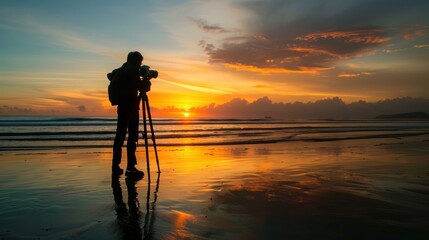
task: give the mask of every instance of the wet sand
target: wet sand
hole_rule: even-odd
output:
[[[315,142],[292,142],[272,144],[248,145],[176,147],[158,147],[162,173],[157,175],[154,154],[150,152],[152,169],[150,183],[146,171],[145,154],[141,146],[138,151],[139,168],[145,171],[145,178],[138,180],[110,176],[111,149],[82,149],[0,152],[0,239],[141,239],[149,236],[153,239],[429,239],[429,142],[426,136],[399,139],[381,139]]]

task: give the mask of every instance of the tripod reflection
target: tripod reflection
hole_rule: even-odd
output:
[[[157,198],[157,194],[159,189],[160,174],[158,174],[154,195],[154,199],[151,203],[151,182],[148,181],[146,201],[146,214],[140,210],[140,206],[136,184],[136,183],[143,178],[134,178],[128,177],[125,179],[128,195],[128,199],[127,204],[124,202],[120,180],[120,176],[113,174],[111,184],[114,196],[116,215],[116,222],[121,232],[122,239],[150,239],[153,235],[153,228],[155,220],[155,210]],[[145,214],[144,219],[141,217]]]

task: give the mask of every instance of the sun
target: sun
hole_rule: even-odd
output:
[[[184,118],[185,117],[189,117],[189,113],[188,112],[184,112],[186,113],[183,113]]]

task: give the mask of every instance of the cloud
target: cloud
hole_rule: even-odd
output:
[[[429,26],[417,25],[407,25],[409,26],[405,26],[402,30],[402,36],[404,40],[409,41],[414,39],[420,37],[427,35],[429,28]]]
[[[328,58],[330,58],[335,61],[343,59],[347,59],[353,57],[366,53],[368,49],[372,49],[381,45],[390,40],[390,37],[386,36],[386,29],[379,27],[370,27],[372,28],[358,29],[351,29],[312,33],[297,37],[296,39],[302,41],[295,44],[297,47],[290,49],[297,51],[309,54],[314,55],[324,55]]]
[[[331,68],[325,67],[303,67],[301,66],[297,69],[278,68],[276,67],[259,67],[251,65],[235,64],[226,63],[224,65],[230,68],[232,68],[239,71],[243,71],[254,72],[262,74],[283,73],[301,73],[316,74],[322,71],[330,69]]]
[[[312,74],[334,67],[338,62],[376,53],[381,50],[381,47],[393,44],[393,35],[397,33],[396,26],[387,26],[385,20],[404,12],[421,12],[426,3],[412,4],[405,4],[400,1],[382,1],[376,3],[372,1],[339,1],[303,3],[297,1],[265,0],[265,1],[240,2],[240,7],[251,13],[242,29],[242,34],[237,37],[237,33],[220,41],[204,39],[206,43],[202,45],[210,63],[220,63],[235,69],[255,72],[268,73],[299,72]],[[426,28],[422,26],[417,28],[414,26],[413,31],[409,30],[409,38],[422,35]]]
[[[268,85],[264,85],[260,84],[258,85],[252,86],[258,89],[271,89],[272,87]]]
[[[407,48],[401,48],[399,49],[386,49],[382,50],[382,52],[387,53],[395,53],[405,51],[409,49]]]
[[[429,44],[421,44],[417,45],[414,45],[414,48],[427,49],[429,50]]]
[[[181,83],[158,78],[158,80],[174,85],[188,89],[195,91],[202,92],[206,93],[229,94],[229,92],[222,90],[211,88],[204,87]]]
[[[35,113],[35,111],[31,108],[22,108],[14,106],[2,105],[4,106],[0,106],[0,115],[30,115]]]
[[[214,25],[208,24],[205,20],[201,19],[197,19],[191,18],[191,21],[195,23],[199,28],[206,32],[213,33],[227,33],[231,32],[231,31],[224,28],[218,25]]]
[[[387,31],[383,28],[373,28],[340,30],[325,32],[315,32],[290,38],[286,37],[280,40],[267,37],[263,39],[254,38],[242,43],[225,43],[220,47],[216,48],[213,44],[203,44],[204,49],[212,63],[222,63],[231,68],[255,72],[266,73],[284,73],[297,72],[313,74],[329,69],[338,61],[362,55],[371,52],[374,48],[380,46],[391,39],[385,35]]]
[[[344,72],[339,74],[336,76],[346,78],[352,77],[356,77],[364,75],[372,75],[375,73],[368,72],[352,73],[344,73]]]
[[[114,114],[114,108],[112,108],[105,91],[66,91],[39,89],[37,90],[43,93],[43,97],[38,97],[32,100],[28,105],[32,112],[19,114],[20,115],[30,115],[28,114],[37,115],[47,115],[51,114],[56,115],[86,115],[90,116],[95,115],[110,115]],[[12,111],[5,109],[4,113],[10,115]],[[18,106],[18,108],[22,108],[26,109],[27,107]]]
[[[393,114],[409,112],[429,112],[429,99],[404,97],[404,98],[387,99],[382,101],[374,102],[357,101],[347,104],[341,99],[337,97],[323,99],[313,102],[274,103],[267,97],[263,97],[251,102],[246,101],[245,99],[237,98],[223,104],[217,105],[213,103],[203,107],[195,108],[190,109],[190,112],[198,116],[217,117],[258,118],[268,117],[279,118],[308,118],[312,119],[325,118],[331,118],[335,119],[346,118],[373,118],[379,115],[386,114]]]
[[[384,30],[380,28],[371,28],[367,29],[347,30],[334,31],[313,33],[303,36],[297,37],[297,39],[307,41],[314,42],[321,39],[339,39],[345,42],[366,43],[382,43],[389,40],[391,38],[380,35],[384,33]]]

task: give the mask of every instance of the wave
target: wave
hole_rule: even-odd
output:
[[[155,133],[189,133],[196,132],[194,133],[205,132],[245,132],[242,134],[254,134],[260,131],[271,131],[275,132],[284,131],[306,133],[339,133],[350,132],[373,131],[393,131],[416,130],[420,130],[429,129],[427,126],[369,126],[325,127],[303,127],[258,127],[254,128],[250,127],[226,127],[202,129],[201,128],[183,129],[167,129],[169,130],[161,129],[155,130]],[[9,131],[5,132],[0,132],[0,139],[6,139],[4,137],[36,136],[48,136],[67,135],[71,136],[80,135],[113,135],[117,132],[112,130],[108,131],[53,131],[40,131],[18,132]],[[170,135],[173,137],[179,135]]]
[[[293,136],[278,138],[247,139],[235,140],[230,141],[204,142],[194,142],[164,143],[159,143],[157,142],[156,146],[168,146],[172,147],[177,146],[208,146],[231,145],[266,144],[299,141],[315,142],[326,141],[334,141],[355,140],[364,139],[387,138],[395,138],[417,136],[425,135],[429,135],[429,132],[419,132],[417,133],[386,134],[375,135],[361,136],[350,137],[336,138],[316,138],[298,139]],[[53,145],[49,146],[37,145],[8,146],[0,146],[0,151],[32,150],[44,150],[67,149],[92,148],[110,148],[113,146],[110,144],[90,144],[92,145],[84,144],[78,144],[76,145]],[[149,147],[153,146],[153,142],[149,142]],[[144,146],[141,142],[138,147],[140,148]]]
[[[313,120],[309,121],[301,120],[294,121],[269,119],[185,119],[163,118],[154,120],[154,131],[158,146],[183,146],[249,144],[273,143],[288,141],[334,141],[373,138],[396,138],[429,134],[429,121],[402,121],[398,122],[366,120]],[[56,117],[0,117],[0,151],[19,149],[45,149],[63,147],[67,148],[96,147],[111,147],[116,131],[116,118]],[[150,131],[147,137],[151,138]],[[143,137],[140,132],[139,137]]]
[[[296,120],[267,119],[265,118],[247,119],[227,118],[206,118],[202,119],[198,118],[194,119],[174,118],[153,118],[153,124],[159,126],[168,125],[204,125],[235,124],[233,125],[242,124],[254,125],[259,124],[282,125],[322,124],[327,125],[343,124],[368,123],[382,124],[391,122],[387,120],[373,119],[363,119],[359,120],[351,119],[346,120],[340,119],[336,120],[332,119]],[[0,127],[17,127],[21,126],[25,127],[52,126],[58,127],[65,126],[111,126],[116,125],[116,117],[22,117],[0,116]],[[405,121],[398,121],[404,123],[423,122],[415,120],[416,121],[407,120]],[[141,118],[139,123],[143,124],[143,120]]]
[[[252,137],[261,137],[283,135],[306,136],[306,134],[311,134],[342,133],[350,133],[350,131],[343,131],[339,132],[321,132],[291,133],[286,133],[280,134],[273,132],[261,132],[239,133],[219,133],[197,134],[156,134],[155,139],[175,139],[198,138],[213,138],[215,137],[222,138],[234,136],[241,138]],[[99,141],[114,140],[114,135],[106,136],[97,136],[89,135],[85,136],[79,135],[75,136],[71,135],[59,135],[57,136],[28,136],[24,137],[20,136],[10,137],[1,137],[0,140],[7,141],[69,141]],[[300,139],[307,141],[328,141],[350,139],[355,139],[366,138],[375,136],[384,137],[389,137],[396,138],[404,136],[412,136],[425,135],[429,133],[429,132],[414,132],[386,133],[380,134],[359,136],[341,137],[324,136],[324,137],[315,138],[313,137]],[[365,131],[368,132],[386,132],[384,131]],[[148,133],[148,139],[153,137]]]
[[[39,136],[34,136],[30,135],[25,137],[17,136],[19,137],[4,137],[0,138],[1,140],[12,141],[96,141],[113,140],[115,135],[110,134],[110,136],[99,136],[87,135],[86,137],[81,135],[73,136],[74,135],[54,136],[55,137],[47,136],[43,137]],[[249,134],[243,133],[239,134],[227,133],[221,133],[199,134],[157,134],[156,137],[158,139],[171,139],[194,138],[208,138],[215,137],[238,136],[244,136],[249,135],[256,136],[269,135],[269,131],[264,133],[253,133]],[[148,135],[148,139],[152,137],[151,135]]]
[[[30,122],[28,123],[37,122],[78,122],[82,121],[86,122],[95,121],[116,121],[116,118],[100,118],[80,117],[13,117],[4,116],[0,117],[0,123],[7,122]]]

